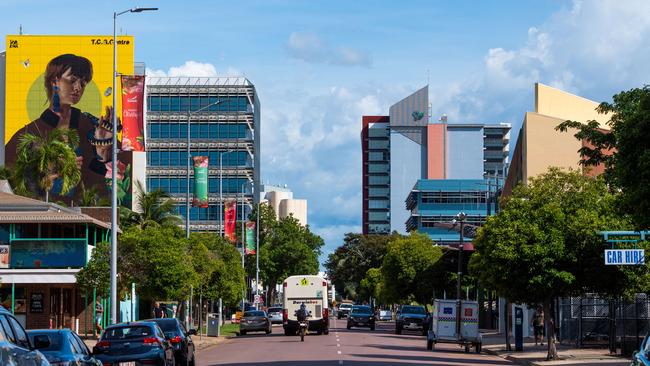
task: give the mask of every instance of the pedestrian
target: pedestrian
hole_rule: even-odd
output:
[[[538,305],[535,311],[531,320],[531,324],[532,324],[534,328],[535,346],[539,341],[542,346],[544,345],[543,341],[544,325],[544,312],[542,306]]]
[[[159,302],[155,302],[154,304],[153,313],[154,318],[164,318],[165,316],[165,314],[163,310],[160,306]]]
[[[102,304],[101,303],[101,299],[98,295],[96,298],[95,309],[95,325],[97,332],[97,336],[101,335],[102,330],[102,326],[101,324],[103,316],[104,309]]]

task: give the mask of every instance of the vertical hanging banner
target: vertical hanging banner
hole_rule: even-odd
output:
[[[145,151],[143,127],[143,110],[144,88],[144,76],[134,75],[121,75],[122,91],[122,123],[123,127],[122,142],[122,150],[127,151]]]
[[[192,203],[194,207],[208,208],[208,156],[193,156],[194,166],[194,197]]]
[[[254,221],[248,221],[246,224],[246,238],[245,236],[246,242],[246,254],[256,254],[255,236],[256,222]]]
[[[224,229],[225,237],[229,239],[231,242],[235,243],[236,241],[235,231],[236,221],[236,199],[230,199],[225,201],[224,208]]]

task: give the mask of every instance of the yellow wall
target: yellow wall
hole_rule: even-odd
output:
[[[548,116],[556,117],[565,120],[573,120],[583,122],[591,120],[597,120],[603,127],[609,119],[609,115],[603,115],[596,112],[599,103],[590,100],[540,83],[535,83],[535,112]]]
[[[42,111],[49,107],[43,83],[44,72],[48,62],[55,57],[62,54],[71,53],[88,58],[93,66],[93,80],[87,85],[82,99],[75,107],[99,117],[104,111],[104,107],[112,105],[112,95],[104,95],[107,88],[112,87],[113,59],[112,36],[103,35],[87,36],[7,35],[6,40],[6,92],[5,143],[9,140],[19,129],[39,117]],[[118,41],[118,73],[132,75],[134,70],[134,41],[132,36],[119,36]],[[118,79],[117,116],[121,115],[121,87]]]

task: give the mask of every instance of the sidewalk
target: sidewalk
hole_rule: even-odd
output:
[[[617,366],[630,365],[631,360],[624,358],[610,355],[608,350],[600,348],[596,349],[583,348],[583,349],[574,348],[564,345],[557,345],[559,360],[546,361],[547,349],[546,341],[544,346],[535,345],[533,337],[524,339],[523,352],[514,352],[514,340],[511,344],[513,351],[505,351],[505,335],[493,332],[484,332],[482,349],[485,352],[519,364],[528,366],[533,365],[537,366],[548,365],[608,365]]]

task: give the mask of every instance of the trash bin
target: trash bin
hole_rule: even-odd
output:
[[[207,334],[207,336],[211,336],[215,337],[218,336],[219,322],[219,314],[217,313],[208,313]]]

